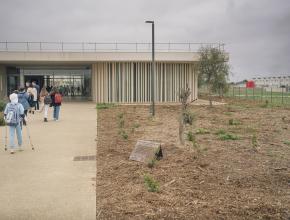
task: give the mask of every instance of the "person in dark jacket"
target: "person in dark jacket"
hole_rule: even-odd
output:
[[[53,87],[51,94],[51,101],[52,101],[50,106],[53,107],[53,119],[56,121],[60,120],[59,119],[60,108],[62,100],[62,97],[59,91],[56,87]]]
[[[24,113],[27,117],[27,113],[30,107],[29,102],[29,94],[26,92],[24,87],[22,87],[19,89],[18,96],[18,103],[22,104],[24,109]]]

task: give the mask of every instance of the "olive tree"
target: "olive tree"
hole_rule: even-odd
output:
[[[197,68],[199,76],[199,83],[206,86],[208,91],[210,106],[212,106],[212,94],[215,93],[221,96],[228,90],[228,84],[227,82],[229,74],[229,65],[227,61],[228,60],[227,56],[224,51],[220,50],[219,48],[211,47],[201,47],[199,50],[200,59]]]

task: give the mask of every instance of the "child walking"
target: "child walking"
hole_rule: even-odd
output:
[[[7,104],[4,111],[4,115],[5,121],[8,127],[9,127],[10,153],[14,155],[15,145],[14,141],[15,131],[16,131],[18,143],[19,150],[22,150],[21,145],[22,147],[22,135],[21,122],[25,116],[24,111],[22,104],[18,103],[18,95],[14,93],[12,93],[9,97],[11,102]]]

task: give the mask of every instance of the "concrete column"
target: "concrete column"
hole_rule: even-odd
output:
[[[6,92],[7,94],[7,78],[6,67],[2,65],[0,65],[0,98],[2,99],[6,97],[7,96]]]
[[[22,69],[20,69],[20,87],[24,87],[25,86],[24,77],[24,70]]]
[[[91,69],[91,91],[92,101],[97,102],[96,92],[97,90],[96,75],[97,69],[96,71],[97,64],[92,64]]]

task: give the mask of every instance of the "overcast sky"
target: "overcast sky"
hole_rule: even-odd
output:
[[[230,54],[230,62],[233,74],[230,78],[236,81],[256,76],[279,75],[290,74],[290,0],[113,0],[8,0],[0,0],[0,41],[62,41],[125,42],[149,42],[151,38],[151,30],[149,25],[143,22],[148,19],[153,19],[156,24],[156,41],[161,42],[224,42],[227,50]]]

